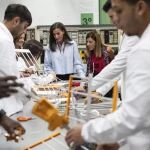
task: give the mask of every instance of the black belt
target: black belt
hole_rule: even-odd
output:
[[[62,74],[64,75],[60,74],[56,74],[57,77],[62,80],[69,80],[69,76],[74,74],[72,73],[70,74]]]

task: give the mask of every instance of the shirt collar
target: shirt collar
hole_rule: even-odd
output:
[[[13,41],[13,37],[9,30],[8,29],[5,25],[6,24],[4,24],[0,22],[0,28],[6,33],[9,38]]]
[[[145,37],[149,36],[150,30],[150,25],[149,23],[142,35],[141,38],[145,38]]]
[[[68,41],[68,43],[73,44],[74,43],[73,39],[72,41]]]

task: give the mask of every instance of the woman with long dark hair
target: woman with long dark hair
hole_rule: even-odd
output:
[[[49,49],[45,51],[44,66],[45,71],[46,73],[55,72],[57,77],[63,80],[68,80],[69,76],[72,74],[77,73],[80,77],[84,77],[85,75],[83,66],[76,43],[69,37],[68,32],[67,32],[65,27],[62,23],[58,22],[56,22],[51,26],[50,31],[49,45]]]

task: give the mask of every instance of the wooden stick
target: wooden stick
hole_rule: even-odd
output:
[[[69,80],[69,84],[68,93],[67,102],[65,115],[68,116],[69,116],[70,104],[71,93],[72,85],[73,78],[70,74]]]
[[[22,149],[24,150],[28,150],[37,146],[47,141],[48,141],[57,136],[60,135],[60,132],[55,132],[57,133],[54,133],[48,137],[41,140],[25,148]]]
[[[87,110],[86,115],[87,120],[90,120],[90,116],[91,106],[91,102],[92,100],[91,97],[92,99],[91,94],[91,83],[93,76],[93,74],[91,73],[89,73],[88,78],[88,91],[87,95],[88,93],[87,98],[87,103],[86,107],[87,105],[86,110]]]
[[[112,108],[112,112],[116,111],[117,110],[117,106],[118,94],[118,86],[117,81],[114,82],[113,95]]]

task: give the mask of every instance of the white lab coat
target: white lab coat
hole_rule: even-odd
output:
[[[131,50],[127,60],[127,65],[125,75],[125,100],[123,100],[122,105],[117,111],[113,113],[108,115],[104,118],[100,118],[90,121],[83,126],[82,133],[83,138],[87,141],[101,144],[106,143],[113,143],[122,139],[126,138],[130,150],[139,150],[143,149],[146,150],[150,150],[150,116],[149,118],[150,112],[150,70],[149,72],[150,65],[150,58],[149,60],[150,52],[150,41],[149,43],[150,35],[150,24],[141,37],[140,40]]]
[[[122,37],[122,42],[120,44],[119,48],[119,52],[117,56],[113,59],[111,63],[104,68],[101,72],[92,79],[92,90],[97,90],[95,91],[102,93],[100,94],[105,95],[112,87],[114,83],[114,80],[118,80],[121,74],[123,79],[124,78],[122,74],[126,67],[127,62],[127,58],[129,53],[131,49],[139,40],[140,39],[136,36],[130,36],[130,37],[124,34],[123,39]],[[124,90],[123,92],[124,86],[124,84],[121,80],[121,87],[122,99],[124,96]]]
[[[19,75],[19,73],[17,69],[17,64],[15,52],[15,49],[12,35],[3,23],[0,23],[0,76],[12,75],[17,76]],[[21,110],[22,110],[23,106],[22,101],[21,103],[20,99],[16,99],[15,95],[13,95],[7,98],[4,98],[0,99],[0,109],[4,109],[6,112],[8,116]]]

